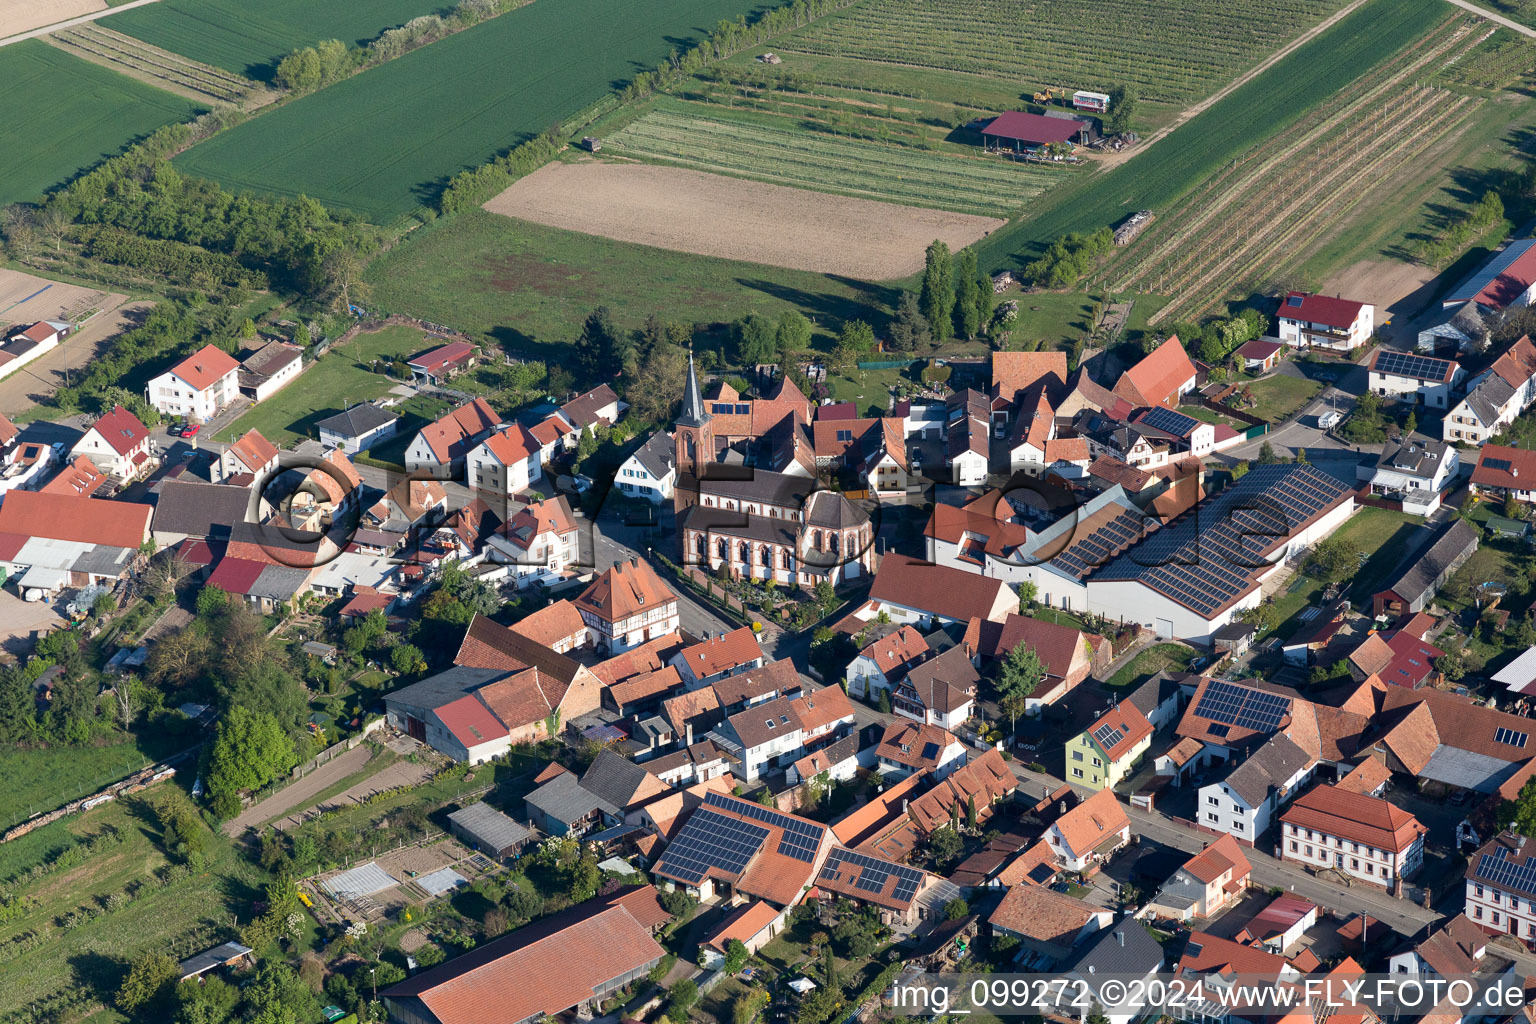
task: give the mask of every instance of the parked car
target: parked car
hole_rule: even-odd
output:
[[[197,436],[200,431],[200,425],[196,424],[189,424],[182,428],[179,436],[186,438],[192,438]]]
[[[1320,429],[1329,430],[1337,426],[1342,418],[1341,414],[1335,410],[1328,410],[1319,415],[1318,420],[1318,425]]]

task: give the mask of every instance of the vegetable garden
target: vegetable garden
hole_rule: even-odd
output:
[[[1306,254],[1310,242],[1397,171],[1411,167],[1414,158],[1473,112],[1482,101],[1417,84],[1437,67],[1474,46],[1481,37],[1455,16],[1417,44],[1399,53],[1381,73],[1358,81],[1290,126],[1281,136],[1245,154],[1136,240],[1100,277],[1117,290],[1144,289],[1176,297],[1152,321],[1203,314],[1230,292],[1261,288],[1287,263]],[[1268,225],[1264,231],[1232,232],[1233,223]]]
[[[784,128],[753,122],[717,108],[688,109],[679,104],[660,107],[606,140],[605,145],[614,152],[809,189],[964,212],[1007,217],[1019,214],[1023,203],[1056,184],[1065,172],[1051,167],[1006,162],[998,158],[966,157],[825,135],[793,127],[796,122],[783,118]]]
[[[76,172],[116,153],[125,144],[170,122],[188,119],[200,108],[197,104],[65,53],[38,40],[26,40],[0,50],[0,80],[5,83],[5,100],[0,105],[0,138],[8,139],[4,177],[0,184],[0,205],[40,199],[45,191],[73,176]]]
[[[565,0],[557,4],[534,3],[409,53],[253,119],[184,153],[175,163],[186,172],[219,180],[230,187],[293,196],[305,194],[327,204],[354,209],[387,226],[433,198],[446,177],[530,138],[597,101],[641,67],[653,66],[702,27],[744,12],[752,5],[744,0],[638,0],[619,9],[598,0]]]
[[[1339,0],[1096,0],[1087,16],[1080,0],[1040,0],[1024,10],[1010,0],[870,0],[805,28],[779,44],[783,51],[848,56],[870,61],[943,68],[1035,86],[1103,89],[1120,82],[1135,84],[1144,100],[1180,103],[1206,94],[1271,50],[1342,5]]]

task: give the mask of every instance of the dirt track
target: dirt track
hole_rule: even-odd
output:
[[[549,226],[634,243],[710,256],[872,280],[903,277],[923,269],[925,247],[937,237],[954,249],[961,249],[1006,223],[1002,220],[838,196],[671,167],[586,161],[579,163],[552,163],[527,176],[484,205],[488,211]]]
[[[372,750],[366,745],[359,745],[316,768],[307,775],[279,790],[271,796],[248,807],[238,816],[225,822],[222,830],[226,836],[237,836],[248,827],[255,827],[278,816],[291,809],[303,806],[312,798],[364,766],[372,756]]]

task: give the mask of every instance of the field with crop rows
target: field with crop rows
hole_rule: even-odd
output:
[[[0,206],[15,202],[36,201],[48,189],[120,150],[126,143],[165,124],[186,119],[201,108],[197,104],[72,56],[33,38],[0,49],[0,82],[4,82],[4,97],[0,104],[0,139],[7,140],[0,182]]]
[[[1205,313],[1226,294],[1264,287],[1280,267],[1303,254],[1309,242],[1378,188],[1390,192],[1389,176],[1412,168],[1414,158],[1477,109],[1481,100],[1420,84],[1442,66],[1476,46],[1485,30],[1474,30],[1466,18],[1452,17],[1421,42],[1400,52],[1388,65],[1313,109],[1281,135],[1234,162],[1125,249],[1103,272],[1100,278],[1118,290],[1136,288],[1175,296],[1158,318],[1176,318]],[[1264,231],[1233,232],[1233,223],[1267,225]]]
[[[652,66],[702,29],[750,9],[751,0],[633,0],[619,8],[601,0],[561,0],[557,3],[534,3],[414,51],[254,119],[186,152],[175,163],[187,172],[215,179],[233,188],[289,195],[306,194],[327,204],[354,209],[386,225],[434,198],[442,181],[588,107],[642,67]]]
[[[310,0],[164,0],[100,19],[98,24],[192,59],[261,81],[270,81],[276,62],[294,49],[330,38],[358,45],[419,15],[430,13],[445,5],[429,0],[349,0],[345,3]]]
[[[1087,176],[1048,195],[1041,215],[996,232],[980,244],[981,263],[989,269],[1015,267],[1031,258],[1041,245],[1068,232],[1090,230],[1122,220],[1139,208],[1162,214],[1207,177],[1297,121],[1306,111],[1358,80],[1368,79],[1380,65],[1445,19],[1447,7],[1441,0],[1370,0],[1365,5],[1167,135],[1153,147],[1105,173]]]
[[[604,141],[606,151],[816,190],[957,211],[1005,217],[1019,216],[1030,199],[1056,184],[1066,172],[1056,168],[1005,161],[996,157],[964,157],[819,134],[790,127],[775,127],[732,117],[724,108],[700,107],[690,110],[680,103],[653,111]]]
[[[1012,0],[870,0],[806,27],[777,44],[783,51],[841,55],[871,61],[951,69],[1032,87],[1058,86],[1106,91],[1117,82],[1135,83],[1143,100],[1179,103],[1208,93],[1343,4],[1341,0],[1097,0],[1087,8],[1078,0],[1038,0],[1024,8]]]
[[[1536,71],[1536,44],[1506,28],[1499,28],[1477,46],[1441,71],[1438,80],[1447,85],[1478,89],[1493,90],[1508,88],[1522,78],[1530,79]]]
[[[251,81],[224,69],[202,64],[92,23],[85,24],[53,33],[48,38],[56,45],[86,60],[97,63],[172,92],[205,102],[213,100],[240,105],[259,91],[264,98],[273,95]]]

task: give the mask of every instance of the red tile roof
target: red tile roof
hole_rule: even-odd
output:
[[[1072,947],[1086,926],[1098,916],[1109,912],[1068,895],[1032,884],[1019,884],[1010,888],[988,919],[989,924],[1042,943],[1060,947]]]
[[[472,695],[465,696],[437,708],[433,712],[450,732],[468,749],[483,743],[506,737],[509,731],[487,707]]]
[[[1414,816],[1383,799],[1329,785],[1318,785],[1295,800],[1281,815],[1282,822],[1396,853],[1406,850],[1427,830]]]
[[[120,455],[127,455],[146,440],[148,436],[148,430],[137,417],[119,404],[108,413],[100,417],[93,426],[107,444]]]
[[[992,354],[992,382],[998,395],[1012,402],[1020,392],[1041,380],[1053,376],[1057,379],[1049,385],[1064,388],[1068,374],[1066,354],[1060,351],[1040,352],[1000,351]]]
[[[445,367],[465,361],[473,354],[474,347],[465,341],[454,341],[430,350],[409,360],[406,364],[414,369],[420,369],[433,374],[440,372]]]
[[[1424,684],[1435,671],[1434,661],[1443,656],[1445,652],[1411,634],[1398,630],[1387,642],[1387,646],[1393,653],[1393,657],[1386,667],[1378,673],[1381,679],[1391,685],[1416,688]]]
[[[19,435],[19,430],[11,420],[7,418],[4,414],[0,414],[0,447],[7,445]]]
[[[278,451],[258,430],[252,429],[231,445],[230,449],[251,472],[258,472],[278,457]]]
[[[1178,965],[1179,973],[1212,973],[1229,974],[1233,972],[1276,978],[1288,967],[1285,958],[1257,947],[1249,946],[1203,932],[1190,932],[1185,952]]]
[[[1225,872],[1232,871],[1229,881],[1237,881],[1251,875],[1251,864],[1243,853],[1240,845],[1231,834],[1224,834],[1184,864],[1184,868],[1199,881],[1208,885],[1220,879]]]
[[[1532,376],[1536,376],[1536,347],[1527,336],[1522,336],[1494,361],[1490,369],[1518,391]]]
[[[502,464],[507,466],[526,461],[541,450],[541,443],[527,428],[518,423],[514,423],[505,428],[490,435],[483,443],[486,447]]]
[[[963,622],[975,617],[989,620],[1002,592],[1008,585],[1000,580],[983,578],[964,570],[939,565],[903,554],[891,553],[883,557],[870,592],[870,599],[916,609]]]
[[[149,536],[149,523],[153,508],[148,505],[59,493],[10,491],[0,506],[0,533],[125,548],[139,548]]]
[[[1536,451],[1499,445],[1485,444],[1480,448],[1477,463],[1471,475],[1472,485],[1517,490],[1530,490],[1536,487]]]
[[[746,942],[759,934],[781,915],[781,911],[762,900],[758,900],[741,908],[727,916],[704,944],[725,953],[730,940]]]
[[[978,653],[985,657],[1002,658],[1023,643],[1037,653],[1046,671],[1048,684],[1065,679],[1091,657],[1094,644],[1088,635],[1077,629],[1010,612],[1001,624],[983,622]]]
[[[239,364],[234,358],[212,344],[208,344],[173,367],[169,371],[198,391],[205,390],[230,373],[239,370]]]
[[[1282,300],[1278,312],[1280,318],[1344,329],[1349,328],[1355,321],[1366,303],[1323,295],[1292,291]],[[1293,304],[1293,298],[1299,302]]]
[[[656,609],[677,601],[676,596],[660,578],[648,563],[638,558],[633,558],[628,561],[618,563],[606,570],[579,595],[575,602],[578,608],[588,611],[601,620],[611,624],[642,611]]]
[[[1083,122],[1074,119],[1048,117],[1027,112],[1009,111],[995,118],[981,130],[982,134],[1034,144],[1046,144],[1069,141],[1083,128]]]
[[[356,585],[348,601],[339,611],[340,617],[364,616],[375,610],[386,610],[393,601],[395,596],[388,594],[383,594],[373,587],[365,585]]]
[[[1111,762],[1117,761],[1153,732],[1153,727],[1136,705],[1128,701],[1122,701],[1119,705],[1104,712],[1085,730],[1092,737],[1103,727],[1109,727],[1118,738],[1112,743],[1101,745],[1102,750]]]
[[[1125,373],[1113,388],[1115,394],[1138,406],[1164,405],[1174,401],[1181,386],[1196,377],[1196,370],[1176,335],[1169,338]]]
[[[1234,355],[1247,359],[1266,360],[1281,350],[1284,346],[1279,342],[1266,341],[1261,339],[1254,339],[1247,342],[1235,350]]]
[[[76,458],[63,471],[38,490],[44,493],[61,493],[85,496],[91,495],[105,482],[106,478],[87,456],[81,455]]]
[[[420,434],[439,463],[446,463],[461,456],[467,451],[472,438],[495,427],[502,419],[484,398],[476,398],[471,402],[455,409],[422,429]]]
[[[872,642],[858,653],[874,661],[882,673],[889,677],[898,673],[903,668],[926,657],[930,650],[926,641],[918,630],[910,625],[903,625],[894,632]]]
[[[763,653],[755,635],[749,627],[742,627],[685,648],[680,652],[686,664],[695,677],[701,679],[722,672],[730,671],[763,657]]]
[[[576,635],[586,628],[577,609],[570,601],[562,599],[526,616],[509,627],[512,631],[546,646],[553,647],[559,641]]]
[[[225,556],[214,568],[205,585],[219,588],[228,593],[242,596],[246,595],[266,567],[267,563],[236,557]]]
[[[1112,789],[1105,789],[1097,792],[1069,811],[1054,823],[1074,855],[1081,857],[1111,836],[1129,827],[1129,820]]]
[[[941,782],[911,802],[904,817],[925,831],[930,831],[949,820],[953,808],[958,808],[963,817],[972,799],[976,803],[979,821],[986,821],[994,813],[992,804],[1018,789],[1018,780],[996,749],[988,749],[985,753],[954,771]]]

